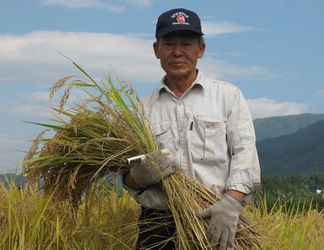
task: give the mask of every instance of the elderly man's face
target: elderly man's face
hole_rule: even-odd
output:
[[[203,44],[198,37],[175,35],[159,38],[158,40],[154,45],[154,49],[156,57],[160,60],[161,65],[164,70],[169,77],[186,77],[195,74],[196,70],[197,60],[203,55],[205,47],[204,42]]]

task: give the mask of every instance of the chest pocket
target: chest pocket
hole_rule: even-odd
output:
[[[223,121],[204,116],[194,116],[193,125],[190,135],[190,147],[192,158],[194,162],[203,162],[209,165],[218,166],[223,166],[226,161],[228,157],[227,149],[226,132],[226,123]]]
[[[158,143],[160,148],[167,148],[171,150],[175,151],[175,142],[172,130],[171,123],[169,122],[162,122],[164,123],[157,124],[153,124],[152,127],[153,134],[154,134]]]

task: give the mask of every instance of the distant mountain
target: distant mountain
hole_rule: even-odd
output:
[[[257,146],[261,165],[263,174],[270,175],[280,175],[303,174],[311,174],[318,171],[324,172],[324,120],[323,120],[298,130],[294,133],[274,138],[262,140],[257,142]]]
[[[255,119],[254,124],[256,133],[256,137],[258,141],[269,138],[273,138],[293,133],[302,128],[304,128],[321,120],[324,120],[324,114],[313,114],[305,113],[305,114],[274,117],[265,118],[261,119]]]

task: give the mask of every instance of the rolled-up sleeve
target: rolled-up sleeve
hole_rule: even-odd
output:
[[[227,126],[228,144],[230,155],[229,176],[226,182],[225,190],[236,190],[247,194],[251,192],[259,185],[261,180],[260,173],[260,166],[257,153],[255,133],[253,123],[247,103],[240,90],[236,89],[235,93],[231,97],[230,103],[231,107],[228,116]]]

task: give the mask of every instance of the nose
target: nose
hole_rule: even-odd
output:
[[[182,49],[182,48],[180,44],[176,44],[173,49],[173,54],[176,56],[181,56],[183,52]]]

